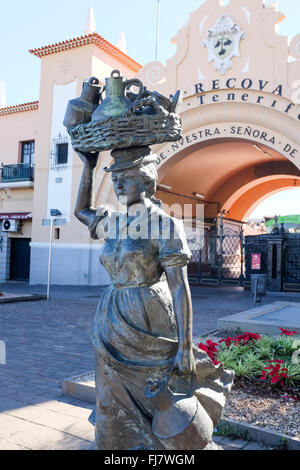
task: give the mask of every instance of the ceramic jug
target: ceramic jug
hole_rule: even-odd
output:
[[[145,396],[153,400],[155,408],[152,423],[152,430],[155,436],[160,439],[166,449],[171,450],[200,450],[206,447],[212,440],[213,431],[214,427],[211,418],[191,391],[186,394],[175,393],[169,388],[168,383],[169,377],[160,383],[148,383]]]
[[[66,128],[71,128],[83,123],[87,123],[91,121],[92,115],[95,110],[99,104],[99,99],[101,98],[101,94],[102,88],[99,84],[99,80],[95,77],[91,77],[88,81],[84,81],[83,83],[81,96],[79,98],[73,99],[69,101],[63,123]]]
[[[137,79],[126,80],[120,75],[120,71],[114,70],[109,78],[106,78],[105,83],[105,88],[106,96],[102,103],[96,109],[92,116],[92,121],[96,121],[99,122],[111,118],[121,117],[133,102],[126,96],[125,91],[133,85],[137,86],[140,92],[136,95],[136,99],[138,99],[142,96],[144,88],[142,82]]]

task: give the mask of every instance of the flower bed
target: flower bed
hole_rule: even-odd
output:
[[[263,429],[277,432],[295,438],[300,438],[300,402],[293,399],[285,397],[279,389],[268,383],[262,382],[258,383],[250,379],[245,379],[237,377],[222,414],[222,419],[229,419],[243,423],[253,425]]]
[[[276,337],[251,333],[242,333],[235,336],[227,336],[220,339],[214,336],[202,343],[198,343],[198,347],[207,353],[214,364],[223,363],[225,368],[235,370],[235,382],[223,413],[223,417],[274,430],[295,437],[300,437],[300,353],[300,338],[295,331],[291,331],[281,328],[281,333]]]
[[[223,338],[216,342],[209,339],[205,343],[198,343],[198,347],[207,353],[214,364],[223,363],[226,369],[230,369],[235,371],[236,377],[242,377],[250,379],[258,378],[262,381],[268,381],[272,384],[281,386],[283,390],[287,388],[293,388],[299,399],[300,373],[300,362],[299,357],[300,341],[300,337],[296,337],[297,332],[284,329],[280,329],[282,334],[278,337],[275,337],[246,332],[233,337],[229,336]]]

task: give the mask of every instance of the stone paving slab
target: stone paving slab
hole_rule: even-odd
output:
[[[91,441],[82,439],[73,435],[50,428],[39,425],[28,421],[26,421],[26,427],[21,431],[15,433],[10,436],[10,440],[19,445],[34,450],[89,450],[91,446]]]
[[[37,403],[36,406],[42,408],[45,412],[45,410],[50,411],[55,411],[55,412],[65,416],[70,416],[75,418],[79,418],[87,422],[91,412],[90,404],[87,405],[90,407],[84,408],[84,402],[80,400],[80,407],[77,401],[77,405],[73,405],[64,401],[58,401],[62,398],[60,396],[55,400],[48,401],[41,403]]]
[[[16,442],[9,441],[8,439],[4,440],[1,440],[0,438],[0,450],[32,450],[28,448],[15,443]]]
[[[57,400],[42,402],[37,405],[32,405],[11,400],[4,400],[0,396],[0,402],[8,408],[5,412],[0,413],[0,450],[8,449],[23,448],[38,450],[58,450],[62,449],[69,450],[86,450],[90,449],[94,441],[94,428],[88,421],[88,417],[91,413],[91,409],[86,407],[91,405],[81,402],[72,400],[72,403],[58,401],[63,398],[58,394]],[[49,407],[55,407],[57,411],[50,410]]]
[[[18,401],[10,398],[6,396],[0,395],[0,413],[4,413],[8,410],[21,408],[28,405],[28,402],[26,401]],[[8,386],[7,388],[9,388],[9,383]]]
[[[26,422],[24,419],[20,419],[14,416],[10,416],[6,414],[2,413],[0,417],[0,442],[2,439],[6,439],[13,434],[20,431],[24,431],[24,430],[26,426]]]
[[[45,426],[61,431],[67,429],[72,430],[72,426],[77,422],[77,419],[67,415],[52,411],[47,409],[46,412],[43,407],[39,407],[34,405],[27,405],[24,407],[12,410],[7,410],[5,413],[14,417],[19,418],[23,421],[29,421],[33,423],[38,424]],[[90,424],[88,428],[91,428]],[[72,432],[69,433],[73,434]]]

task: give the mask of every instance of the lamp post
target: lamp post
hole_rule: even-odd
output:
[[[62,215],[60,211],[57,209],[50,209],[50,234],[49,247],[48,266],[47,286],[47,299],[49,299],[50,293],[50,283],[51,269],[52,249],[53,229],[53,222],[55,217]]]
[[[159,28],[160,10],[160,0],[157,0],[157,14],[156,31],[156,39],[155,56],[155,61],[157,61],[158,57],[158,48],[159,32]]]

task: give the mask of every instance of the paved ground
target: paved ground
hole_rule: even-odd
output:
[[[62,379],[87,372],[93,369],[93,354],[90,343],[90,329],[101,289],[97,288],[72,286],[67,288],[53,287],[50,300],[45,300],[0,304],[0,340],[4,341],[6,346],[6,364],[0,364],[0,449],[88,449],[92,447],[94,430],[88,419],[92,408],[90,404],[61,395],[60,386]],[[192,288],[194,312],[194,336],[216,329],[216,320],[220,317],[252,307],[252,301],[248,293],[237,289],[233,290],[205,288]],[[23,283],[9,283],[0,287],[3,292],[44,293],[45,286],[28,286]],[[226,449],[249,449],[258,447],[246,441],[222,439],[217,438]],[[281,295],[265,297],[264,303],[282,299]],[[288,294],[289,301],[299,301],[300,294]]]

